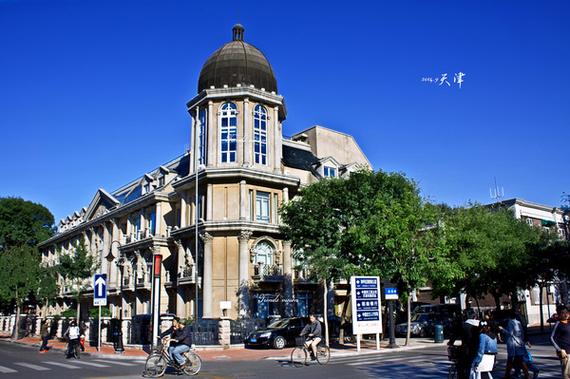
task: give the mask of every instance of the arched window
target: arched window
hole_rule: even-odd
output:
[[[229,163],[236,162],[237,150],[237,108],[235,104],[230,102],[222,104],[220,115],[220,141],[221,163]]]
[[[201,108],[199,112],[199,116],[200,126],[198,132],[199,133],[197,139],[199,145],[196,150],[199,152],[199,164],[206,165],[206,148],[207,144],[206,140],[207,136],[206,137],[207,129],[207,114],[205,108]]]
[[[267,112],[266,108],[260,105],[256,105],[254,109],[254,151],[255,163],[260,164],[267,165]]]
[[[254,251],[254,265],[262,265],[266,267],[271,267],[274,263],[274,254],[275,248],[270,242],[266,241],[261,241],[256,244]]]

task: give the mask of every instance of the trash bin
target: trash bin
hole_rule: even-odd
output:
[[[434,342],[436,343],[440,343],[444,342],[444,336],[443,329],[443,325],[439,324],[436,324],[434,330]]]

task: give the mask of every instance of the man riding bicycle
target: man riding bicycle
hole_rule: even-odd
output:
[[[172,326],[160,335],[161,339],[170,335],[170,345],[168,349],[169,354],[172,359],[181,366],[185,365],[186,360],[182,353],[189,351],[192,344],[191,325],[184,326],[184,324],[180,322],[179,318],[175,317],[172,322]]]
[[[316,360],[317,348],[322,339],[322,335],[320,322],[317,320],[315,315],[311,314],[309,317],[310,323],[305,326],[301,332],[299,336],[308,336],[304,345],[306,349],[311,348],[311,359],[312,361]]]

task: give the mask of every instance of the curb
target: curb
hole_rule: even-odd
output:
[[[136,355],[138,356],[133,356],[121,354],[106,354],[95,352],[81,352],[81,355],[92,356],[98,358],[112,359],[125,360],[146,360],[146,356]],[[41,347],[39,343],[28,343],[16,341],[9,339],[3,340],[5,341],[23,346],[37,348]],[[65,351],[65,348],[57,347],[48,345],[50,348],[50,350]]]
[[[379,350],[365,351],[358,352],[354,351],[343,353],[345,352],[334,353],[336,352],[331,352],[331,359],[338,358],[343,358],[357,356],[363,356],[383,354],[394,352],[398,352],[414,350],[429,348],[435,346],[446,346],[445,343],[434,343],[431,345],[424,345],[406,346],[395,348],[388,348],[384,347]],[[264,360],[290,360],[290,355],[286,356],[281,356],[265,357]]]

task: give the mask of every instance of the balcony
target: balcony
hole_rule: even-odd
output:
[[[136,242],[153,237],[153,235],[150,229],[146,228],[147,229],[141,230],[136,231],[138,232],[126,234],[122,236],[122,244],[125,245]]]
[[[267,265],[261,263],[254,265],[254,272],[253,279],[259,281],[270,281],[268,282],[283,281],[283,271],[281,265]]]
[[[146,275],[142,275],[142,276],[137,277],[137,281],[136,286],[137,289],[141,288],[142,289],[146,289],[150,290],[151,289],[151,285],[150,276]]]
[[[122,290],[124,291],[129,290],[134,290],[134,278],[129,276],[130,277],[124,277],[123,280],[123,286]]]
[[[196,275],[195,266],[193,264],[186,266],[182,271],[178,273],[177,282],[178,285],[191,284],[195,284],[196,280]]]

